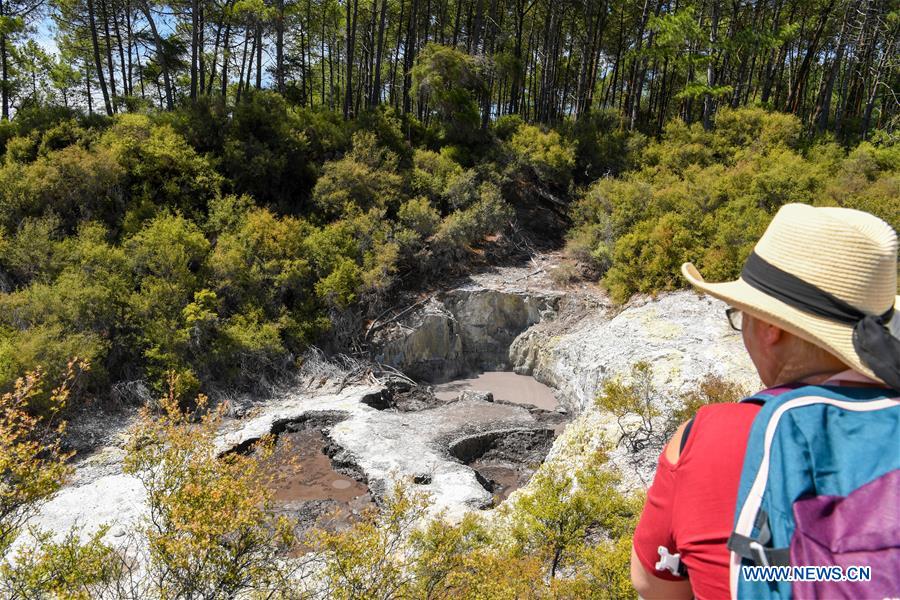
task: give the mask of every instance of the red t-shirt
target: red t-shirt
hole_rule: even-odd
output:
[[[658,578],[675,581],[683,579],[665,571],[657,571],[654,566],[659,559],[658,546],[666,546],[670,553],[679,552],[688,574],[695,597],[699,599],[729,598],[729,552],[725,545],[733,529],[734,512],[746,445],[753,420],[760,408],[756,403],[718,404],[702,407],[697,413],[686,443],[677,463],[673,464],[666,459],[664,451],[660,456],[654,481],[648,492],[647,500],[633,539],[635,553],[646,570]]]

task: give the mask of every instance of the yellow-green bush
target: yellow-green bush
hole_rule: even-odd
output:
[[[543,185],[562,192],[567,192],[572,179],[572,170],[575,164],[575,153],[571,143],[554,130],[545,131],[534,125],[524,125],[516,129],[508,144],[513,157],[514,165],[516,169],[537,179]]]
[[[601,179],[589,187],[573,205],[572,216],[576,226],[568,234],[570,252],[605,275],[605,282],[615,299],[623,301],[635,293],[677,289],[686,285],[678,270],[682,262],[692,261],[711,281],[737,277],[744,260],[776,211],[787,202],[800,202],[817,205],[837,205],[870,211],[896,227],[900,225],[896,199],[897,180],[900,175],[899,153],[889,140],[879,147],[866,142],[847,153],[827,139],[804,150],[798,118],[757,108],[719,111],[713,130],[673,121],[659,140],[651,142],[640,156],[640,167],[615,179]]]
[[[313,200],[320,214],[326,218],[332,219],[350,216],[374,207],[396,209],[400,199],[401,178],[397,173],[398,160],[396,155],[388,150],[379,146],[374,135],[367,132],[357,132],[353,138],[353,150],[340,160],[326,163],[322,175],[317,182],[313,191]]]

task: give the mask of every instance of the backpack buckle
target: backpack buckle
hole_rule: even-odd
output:
[[[767,555],[767,549],[758,541],[754,540],[749,543],[749,549],[753,554],[757,564],[766,567],[770,566]]]

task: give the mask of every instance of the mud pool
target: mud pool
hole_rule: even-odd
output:
[[[559,407],[559,403],[551,388],[539,382],[530,376],[522,375],[509,371],[485,371],[476,376],[442,383],[434,386],[434,393],[437,398],[444,401],[450,401],[454,399],[462,392],[466,390],[474,390],[492,393],[495,401],[509,402],[520,404],[532,405],[544,410],[555,410]]]
[[[326,442],[323,432],[316,430],[286,432],[279,435],[273,455],[268,461],[266,467],[271,476],[275,502],[282,504],[319,500],[331,500],[349,507],[356,505],[358,509],[371,502],[367,487],[355,479],[335,470],[324,450]]]
[[[525,485],[545,458],[556,436],[555,428],[537,428],[490,431],[460,440],[449,448],[450,454],[474,470],[481,485],[492,494],[493,507],[507,499],[513,491]]]
[[[366,509],[375,507],[385,483],[371,480],[361,464],[358,444],[341,436],[365,414],[368,442],[421,438],[425,452],[417,452],[411,484],[442,499],[439,480],[447,476],[443,473],[453,462],[469,476],[484,496],[475,495],[465,503],[480,510],[494,507],[508,498],[511,492],[527,483],[567,421],[567,414],[547,409],[559,407],[551,391],[530,378],[512,373],[486,373],[470,379],[442,384],[437,394],[425,387],[384,389],[359,395],[356,411],[313,411],[297,417],[272,421],[268,431],[276,436],[275,449],[266,466],[271,479],[276,511],[297,519],[300,534],[314,527],[338,531],[351,525]],[[393,461],[403,456],[391,455],[390,444],[381,445],[382,458]],[[394,450],[404,456],[410,448]],[[496,393],[494,399],[484,392]]]

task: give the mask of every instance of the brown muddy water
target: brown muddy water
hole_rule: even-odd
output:
[[[479,459],[469,465],[487,482],[494,497],[494,506],[506,500],[512,492],[526,483],[532,473],[523,476],[522,469],[513,466],[498,464],[492,464],[488,461],[483,461]]]
[[[434,392],[436,397],[444,401],[450,401],[456,398],[463,390],[473,390],[491,392],[496,400],[511,402],[521,404],[529,404],[545,410],[557,410],[559,403],[551,388],[539,382],[532,377],[508,371],[486,371],[472,378],[460,379],[435,385]]]
[[[350,477],[334,470],[330,460],[323,450],[325,439],[321,431],[317,430],[296,431],[279,434],[274,454],[271,459],[271,467],[274,477],[272,486],[275,491],[275,501],[279,503],[332,499],[339,502],[348,503],[368,493],[366,486]]]
[[[292,514],[300,519],[300,529],[307,529],[313,526],[333,531],[344,529],[365,510],[376,506],[366,485],[347,475],[336,471],[324,450],[328,441],[320,429],[306,429],[298,431],[284,431],[278,435],[274,453],[267,462],[266,467],[272,478],[271,485],[274,491],[274,502],[278,511]]]

